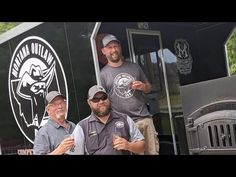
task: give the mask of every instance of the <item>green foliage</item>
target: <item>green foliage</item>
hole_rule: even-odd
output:
[[[11,29],[20,24],[20,22],[0,22],[0,34],[1,34]]]
[[[236,73],[236,30],[235,30],[232,35],[230,39],[228,40],[226,45],[227,47],[227,51],[228,59],[230,70],[230,74],[232,75]]]

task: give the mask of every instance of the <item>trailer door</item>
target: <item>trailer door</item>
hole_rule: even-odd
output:
[[[136,29],[126,29],[131,61],[136,63],[140,65],[149,80],[152,85],[152,91],[148,95],[148,106],[150,111],[153,115],[155,121],[160,120],[161,124],[157,131],[162,131],[161,134],[171,134],[173,143],[174,153],[177,154],[177,150],[175,136],[174,128],[172,118],[172,110],[170,102],[169,90],[168,86],[166,70],[165,63],[163,56],[163,50],[162,46],[161,35],[159,31],[144,30]]]

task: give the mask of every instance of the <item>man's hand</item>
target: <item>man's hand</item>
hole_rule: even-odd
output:
[[[54,151],[49,154],[51,155],[61,155],[63,154],[74,146],[74,139],[70,137],[67,138],[66,137]]]
[[[131,84],[131,89],[143,91],[143,92],[147,93],[151,90],[151,86],[149,82],[144,83],[140,81],[133,81]]]

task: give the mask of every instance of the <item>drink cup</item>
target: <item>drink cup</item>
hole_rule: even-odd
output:
[[[74,144],[70,149],[65,152],[65,154],[70,155],[76,155],[75,146]],[[72,139],[74,139],[73,134],[69,134],[65,136],[65,138],[69,138],[70,137]]]
[[[115,127],[114,130],[112,137],[113,145],[114,145],[115,140],[120,137],[121,137],[121,131],[120,133],[119,128]]]

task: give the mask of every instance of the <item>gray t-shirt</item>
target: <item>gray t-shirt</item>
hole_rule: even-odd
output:
[[[75,125],[73,122],[69,121],[66,120],[68,124],[69,125],[68,130],[61,126],[57,123],[50,119],[49,119],[47,123],[42,127],[40,129],[35,138],[34,142],[33,153],[36,155],[45,155],[51,152],[57,148],[57,147],[65,137],[67,135],[72,133],[75,127]]]
[[[76,126],[73,132],[73,136],[75,140],[75,149],[78,154],[101,155],[119,155],[130,154],[130,151],[118,151],[113,148],[112,139],[116,126],[116,131],[120,133],[118,135],[130,142],[134,141],[143,140],[144,138],[132,119],[128,116],[125,116],[121,114],[111,111],[111,114],[106,124],[103,124],[93,113],[88,117],[80,121]]]
[[[144,82],[148,81],[145,75],[139,65],[134,63],[128,62],[124,62],[121,66],[117,67],[112,67],[108,65],[102,68],[101,73],[101,83],[108,93],[110,98],[112,107],[115,111],[120,112],[120,113],[129,115],[134,121],[136,121],[141,118],[147,117],[151,117],[151,116],[147,108],[146,101],[146,95],[142,91],[134,90],[130,88],[130,84],[134,81],[140,81]]]

